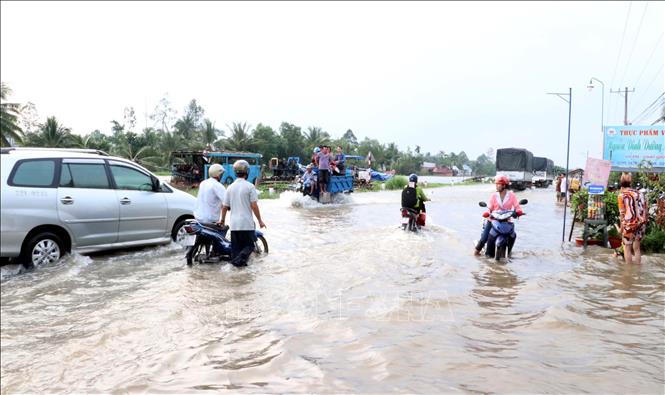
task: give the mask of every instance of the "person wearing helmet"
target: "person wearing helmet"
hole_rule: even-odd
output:
[[[516,196],[513,192],[507,189],[510,182],[509,178],[505,175],[501,175],[496,177],[495,183],[496,187],[496,192],[491,194],[488,203],[488,210],[485,215],[497,210],[515,210],[518,216],[523,214]],[[490,231],[492,226],[490,221],[487,221],[483,230],[481,237],[474,250],[474,255],[479,255],[488,240]]]
[[[409,181],[407,185],[402,192],[402,207],[410,208],[416,210],[419,214],[426,212],[424,202],[430,200],[425,194],[423,189],[417,185],[418,180],[418,176],[415,174],[411,174],[409,177]],[[424,214],[422,215],[421,225],[424,225]]]
[[[226,190],[220,181],[225,169],[219,164],[215,163],[208,168],[208,176],[210,177],[199,184],[199,191],[197,196],[197,200],[194,211],[194,216],[197,221],[205,223],[212,223],[219,222],[221,218],[222,203],[224,199]]]
[[[247,161],[243,160],[238,160],[233,165],[233,169],[236,174],[237,178],[227,189],[221,214],[221,224],[225,225],[226,213],[231,210],[230,219],[231,243],[232,252],[231,255],[231,262],[235,267],[246,266],[248,258],[254,250],[255,236],[255,230],[256,226],[251,213],[255,215],[261,228],[267,227],[262,220],[260,211],[258,205],[258,194],[254,185],[247,181],[249,170],[249,165]]]

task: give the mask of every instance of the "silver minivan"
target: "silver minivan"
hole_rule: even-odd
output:
[[[140,165],[122,158],[110,156],[102,151],[81,149],[11,148],[0,149],[1,215],[0,257],[29,265],[52,263],[69,251],[84,253],[136,246],[160,244],[178,241],[187,234],[183,228],[185,220],[192,218],[196,200],[192,195],[171,187]]]

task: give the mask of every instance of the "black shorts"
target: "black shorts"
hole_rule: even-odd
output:
[[[319,172],[318,177],[319,184],[328,184],[330,180],[330,171],[328,170],[321,170],[320,168]]]

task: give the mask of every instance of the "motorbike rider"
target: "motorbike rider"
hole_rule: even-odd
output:
[[[496,192],[491,194],[488,203],[488,211],[483,215],[486,216],[496,210],[515,210],[517,215],[521,216],[523,213],[516,196],[513,192],[507,189],[510,182],[509,178],[504,175],[500,175],[495,179],[496,188]],[[479,256],[488,239],[490,231],[492,227],[491,221],[487,221],[483,230],[481,237],[474,250],[474,255]]]
[[[254,249],[255,237],[255,224],[252,217],[252,212],[255,215],[261,228],[267,227],[262,220],[260,211],[258,205],[258,194],[254,185],[247,181],[249,170],[249,165],[247,161],[243,160],[238,160],[233,165],[233,169],[237,176],[236,180],[227,189],[221,213],[221,224],[224,225],[227,211],[231,210],[230,226],[231,236],[231,262],[235,267],[245,266],[248,259]]]
[[[226,189],[220,181],[225,169],[219,164],[215,163],[209,167],[208,172],[209,178],[200,183],[195,208],[193,213],[196,220],[201,223],[215,223],[220,221],[221,217],[222,203],[226,193]]]
[[[403,194],[408,193],[407,189],[411,188],[415,188],[416,198],[417,198],[416,203],[413,207],[407,207],[413,209],[417,211],[418,213],[422,212],[426,212],[424,202],[430,200],[425,194],[423,189],[417,185],[418,180],[418,176],[415,174],[411,174],[409,177],[409,184],[403,189]]]

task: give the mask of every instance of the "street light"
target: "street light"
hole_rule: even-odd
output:
[[[571,120],[572,100],[572,88],[569,88],[569,93],[547,93],[557,96],[569,104],[568,131],[567,149],[566,170],[566,188],[568,188],[569,184],[568,180],[569,166],[570,135]],[[565,240],[566,216],[567,212],[568,202],[568,195],[567,191],[564,191],[565,200],[564,201],[564,214],[563,219],[562,240],[562,244]],[[564,96],[568,96],[567,100]]]
[[[605,143],[604,122],[604,92],[605,90],[604,83],[600,80],[594,77],[592,77],[589,82],[588,88],[590,92],[594,87],[593,82],[594,80],[600,83],[602,87],[602,91],[601,112],[601,132],[603,136],[603,141],[602,152],[604,155]]]

